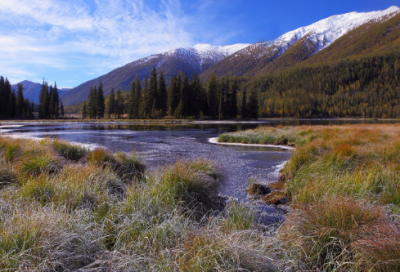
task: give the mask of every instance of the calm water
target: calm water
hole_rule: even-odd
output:
[[[368,123],[377,123],[377,121],[339,120],[291,120],[285,121],[260,122],[249,124],[213,124],[191,125],[132,125],[121,123],[116,124],[70,123],[49,124],[29,123],[21,127],[3,128],[0,132],[4,134],[12,134],[17,137],[57,137],[61,139],[89,145],[93,147],[105,147],[114,152],[119,151],[127,152],[135,150],[142,156],[148,166],[152,169],[175,162],[176,160],[190,159],[202,157],[216,161],[225,172],[227,177],[227,182],[220,194],[242,199],[246,196],[245,190],[250,178],[255,178],[265,184],[276,181],[279,175],[279,169],[284,162],[288,160],[291,155],[290,151],[277,148],[229,146],[209,143],[209,139],[226,132],[250,129],[262,126],[293,125],[332,125]],[[385,121],[390,123],[395,121]]]
[[[220,194],[243,200],[247,198],[246,190],[250,178],[256,179],[260,182],[266,184],[276,181],[279,176],[279,170],[290,157],[292,152],[278,148],[234,146],[218,145],[210,143],[209,139],[226,132],[251,129],[261,126],[294,125],[334,125],[368,123],[377,123],[376,121],[312,120],[298,120],[294,121],[285,121],[261,122],[249,124],[231,124],[173,125],[132,125],[121,123],[106,124],[82,123],[68,123],[50,124],[30,123],[20,127],[0,128],[0,134],[10,134],[16,137],[33,137],[38,138],[49,137],[53,138],[57,137],[61,139],[84,144],[88,144],[91,148],[102,147],[107,148],[114,152],[120,151],[129,152],[133,150],[140,154],[149,168],[153,170],[160,166],[173,163],[177,160],[191,159],[201,157],[215,161],[225,172],[227,181],[221,190]],[[275,209],[265,207],[267,212],[277,214],[272,220],[280,220]]]

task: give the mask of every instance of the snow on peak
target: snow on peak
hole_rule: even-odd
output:
[[[364,13],[352,12],[340,15],[335,15],[319,21],[315,23],[289,32],[281,36],[271,43],[278,46],[287,46],[295,42],[304,37],[309,35],[311,40],[318,46],[320,50],[328,46],[336,40],[350,31],[370,21],[377,21],[389,18],[394,16],[400,12],[400,8],[396,6],[393,6],[385,10],[369,12]]]
[[[250,44],[239,43],[237,44],[230,45],[224,46],[215,46],[208,44],[198,44],[191,48],[195,50],[196,50],[197,53],[201,55],[207,54],[215,52],[216,53],[223,54],[224,56],[228,56],[250,45]]]

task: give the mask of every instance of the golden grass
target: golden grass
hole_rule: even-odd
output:
[[[96,150],[83,156],[70,155],[74,148],[65,142],[46,140],[41,141],[0,139],[0,177],[2,181],[0,188],[0,271],[7,271],[223,271],[230,270],[239,271],[245,269],[252,271],[278,271],[263,251],[263,233],[253,229],[254,217],[252,210],[241,204],[231,203],[224,214],[217,215],[213,213],[214,199],[224,178],[223,172],[213,162],[203,159],[188,161],[180,161],[162,168],[155,172],[145,172],[145,166],[137,154],[113,153],[105,150]],[[11,144],[19,145],[11,160],[5,157],[4,149]]]

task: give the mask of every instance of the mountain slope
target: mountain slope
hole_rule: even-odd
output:
[[[353,12],[341,15],[335,15],[317,22],[311,25],[291,31],[270,42],[260,42],[252,45],[239,51],[233,55],[221,61],[207,69],[201,76],[203,80],[208,78],[211,73],[215,72],[217,76],[253,76],[260,73],[269,73],[289,67],[300,61],[303,61],[314,54],[323,51],[341,37],[356,28],[369,22],[383,22],[394,16],[400,12],[400,8],[393,6],[385,10],[363,13]],[[269,64],[280,58],[285,59],[272,65]]]
[[[16,91],[18,87],[16,85],[21,84],[23,88],[23,92],[24,98],[28,98],[30,101],[38,104],[39,102],[39,97],[42,86],[42,84],[36,83],[26,80],[23,81],[12,85],[12,88]],[[62,88],[58,90],[59,94],[63,94],[69,91],[71,89]]]
[[[226,46],[215,46],[204,44],[199,44],[191,48],[179,48],[163,53],[143,58],[116,69],[100,77],[84,83],[73,89],[69,92],[61,96],[65,105],[70,105],[87,99],[90,88],[90,86],[97,86],[101,80],[106,95],[110,92],[111,88],[117,89],[128,90],[136,72],[142,81],[147,73],[149,76],[154,66],[159,71],[163,71],[166,82],[168,85],[171,78],[180,71],[187,72],[191,77],[195,72],[199,74],[214,64],[220,61],[226,57],[248,46],[250,44],[238,44]]]

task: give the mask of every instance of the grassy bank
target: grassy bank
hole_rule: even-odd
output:
[[[261,128],[249,131],[222,135],[218,140],[227,142],[285,144],[293,144],[297,149],[282,171],[280,183],[286,196],[291,199],[293,208],[276,238],[291,258],[299,260],[303,269],[325,271],[400,271],[400,233],[398,218],[400,211],[400,125],[349,125],[347,126],[312,126],[273,128]]]
[[[224,178],[219,168],[208,160],[180,161],[151,173],[145,171],[145,166],[136,154],[112,153],[102,149],[92,151],[61,141],[44,140],[40,141],[0,138],[0,271],[235,271],[278,271],[292,266],[275,253],[267,253],[271,243],[256,226],[255,217],[251,210],[238,203],[228,204],[224,212],[218,215],[211,211],[216,206],[215,195]]]

